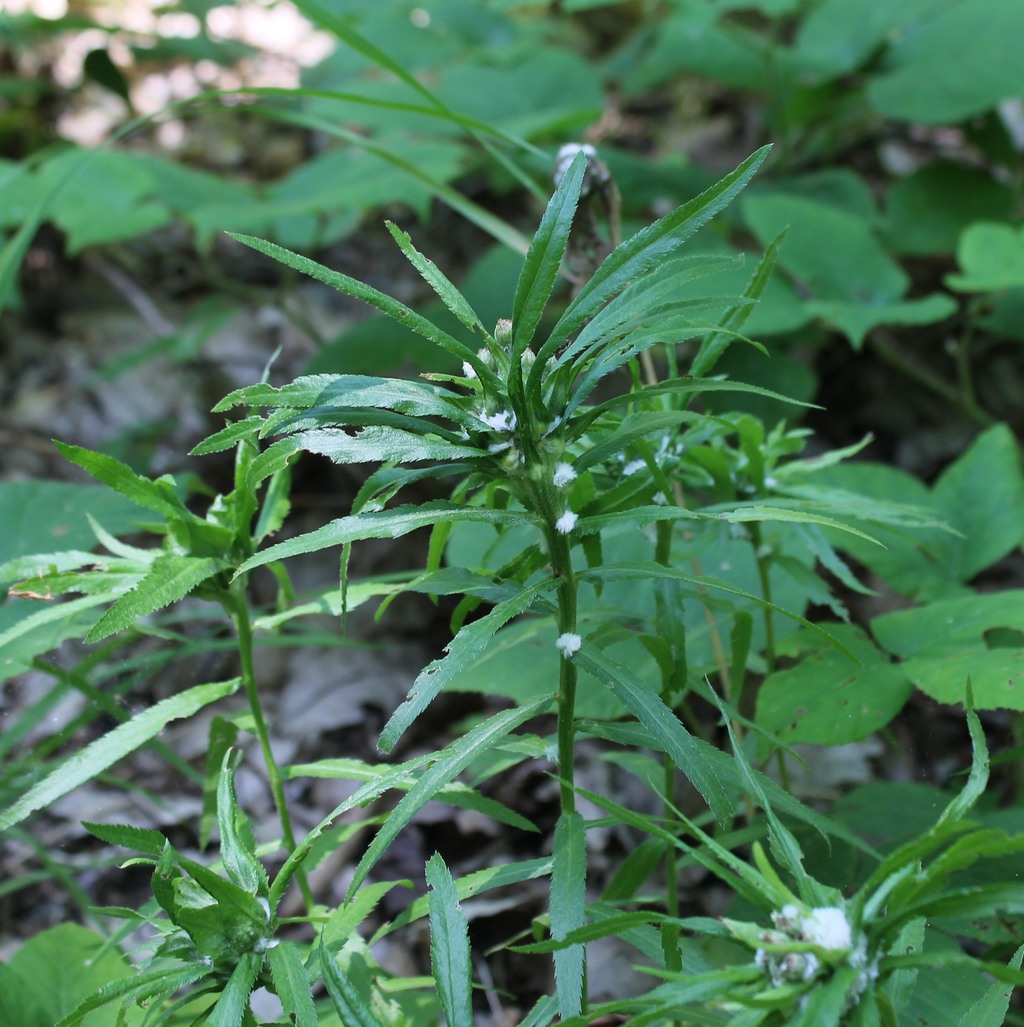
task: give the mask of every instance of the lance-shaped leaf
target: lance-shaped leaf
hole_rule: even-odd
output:
[[[289,941],[281,941],[276,945],[268,947],[266,954],[276,992],[286,1015],[296,1027],[316,1027],[318,1019],[304,962],[297,945]]]
[[[728,332],[716,332],[704,339],[698,352],[692,362],[690,370],[693,376],[702,376],[708,374],[728,345],[732,338],[729,333],[738,331],[754,309],[750,301],[758,301],[767,285],[778,258],[778,253],[786,234],[784,229],[767,247],[743,295],[747,303],[735,305],[722,316],[721,323]]]
[[[668,708],[648,685],[634,676],[629,670],[612,660],[594,646],[585,642],[574,658],[579,666],[607,685],[619,700],[656,739],[676,765],[700,793],[717,819],[723,823],[733,814],[733,804],[713,766],[706,758],[674,712]]]
[[[546,209],[526,257],[518,282],[513,307],[513,356],[521,355],[531,342],[555,283],[565,250],[577,206],[586,169],[586,156],[582,151],[577,153],[558,185]]]
[[[245,1015],[249,1009],[249,997],[254,987],[263,964],[263,954],[253,951],[241,953],[229,978],[214,1007],[204,1022],[209,1027],[241,1027]]]
[[[138,505],[156,512],[167,518],[178,519],[195,517],[185,506],[167,480],[154,481],[136,474],[129,466],[105,454],[56,441],[56,446],[64,456],[94,477]]]
[[[99,620],[86,637],[88,643],[97,642],[131,626],[141,617],[167,606],[183,598],[204,582],[229,566],[226,561],[210,558],[198,558],[167,553],[158,556],[145,576],[134,589],[121,596]]]
[[[241,753],[236,749],[229,749],[222,759],[217,791],[217,816],[220,833],[220,844],[221,858],[230,879],[237,885],[253,895],[261,894],[265,896],[268,890],[268,882],[265,869],[256,857],[254,839],[251,828],[237,802],[234,786],[234,775]]]
[[[227,233],[236,240],[295,270],[302,272],[339,291],[368,303],[459,359],[470,364],[481,379],[497,384],[494,373],[482,363],[476,352],[401,302],[366,284],[279,246],[254,237],[235,233]]]
[[[765,158],[770,148],[766,146],[758,150],[731,173],[700,195],[617,246],[601,265],[587,284],[569,305],[538,354],[538,358],[530,372],[527,392],[532,394],[548,359],[588,320],[596,315],[607,302],[630,283],[644,274],[676,249],[729,203],[744,188]]]
[[[577,812],[561,815],[555,827],[550,903],[551,935],[556,942],[584,925],[586,898],[586,845],[584,820]],[[581,1013],[585,963],[585,950],[582,944],[558,949],[554,953],[556,992],[560,1017],[566,1019]]]
[[[468,1024],[473,1023],[472,996],[472,973],[468,924],[459,904],[455,883],[440,854],[435,853],[426,866],[426,879],[428,890],[431,967],[446,1020],[449,1025]]]
[[[170,721],[191,716],[209,704],[235,691],[241,681],[237,678],[229,681],[200,685],[168,698],[145,710],[72,756],[35,785],[11,806],[0,814],[0,830],[4,830],[18,823],[30,814],[50,804],[109,768],[121,759],[158,735]]]
[[[302,432],[292,437],[297,447],[308,452],[325,456],[338,464],[361,463],[404,463],[422,461],[438,462],[481,458],[485,454],[479,449],[469,445],[457,445],[436,436],[428,436],[384,426],[371,426],[350,435],[345,430],[325,428]]]
[[[349,896],[355,892],[394,839],[418,811],[472,762],[519,726],[548,708],[553,700],[552,696],[542,698],[524,706],[502,711],[479,724],[443,750],[396,807],[376,835],[357,867],[349,888]]]
[[[434,263],[423,255],[413,246],[410,236],[390,221],[385,221],[388,229],[406,257],[452,313],[468,328],[485,336],[489,335],[467,300]]]
[[[397,538],[415,530],[444,521],[474,521],[503,525],[512,525],[526,520],[528,516],[521,512],[478,508],[439,501],[400,507],[388,511],[363,513],[337,519],[314,531],[263,550],[242,564],[238,573],[245,573],[256,567],[293,556],[317,551],[361,539],[376,538]]]
[[[416,678],[406,699],[397,709],[383,730],[378,744],[382,751],[389,752],[405,731],[440,691],[464,669],[473,663],[484,650],[495,632],[510,620],[529,609],[537,598],[552,587],[553,581],[546,579],[520,591],[513,597],[499,603],[486,615],[463,627],[445,648],[447,655],[430,663]]]

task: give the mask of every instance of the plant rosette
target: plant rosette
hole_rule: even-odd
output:
[[[877,959],[869,960],[867,935],[852,924],[843,905],[811,907],[801,904],[789,903],[771,914],[772,928],[763,928],[751,923],[725,919],[721,921],[734,937],[755,950],[754,961],[770,980],[773,990],[789,986],[797,993],[810,990],[829,976],[836,967],[847,965],[858,970],[857,982],[848,992],[847,1007],[854,1005],[869,985],[879,975]]]

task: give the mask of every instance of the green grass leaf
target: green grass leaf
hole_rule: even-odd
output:
[[[472,996],[472,971],[468,925],[459,904],[455,883],[440,854],[435,853],[426,865],[426,880],[428,892],[431,967],[447,1023],[452,1025],[463,1024],[470,1025],[473,1021]]]
[[[585,918],[587,861],[586,856],[586,833],[584,819],[576,812],[560,816],[555,828],[553,847],[553,861],[550,903],[551,935],[556,942],[562,940],[571,932],[583,926]],[[582,944],[556,950],[554,954],[556,993],[560,1017],[564,1019],[580,1014],[582,1009],[585,962],[585,950]]]
[[[164,700],[149,708],[90,744],[67,760],[0,814],[0,831],[5,830],[95,777],[158,735],[170,721],[191,716],[206,706],[232,693],[238,688],[241,678],[227,681],[200,685]]]

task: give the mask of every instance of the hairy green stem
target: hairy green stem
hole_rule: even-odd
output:
[[[248,699],[268,776],[269,783],[281,826],[283,843],[289,855],[296,849],[296,842],[283,785],[283,779],[272,751],[268,727],[262,708],[256,680],[251,612],[244,592],[245,580],[241,577],[233,583],[224,598],[224,605],[235,626],[243,685]],[[296,873],[296,879],[308,913],[312,914],[315,903],[304,871],[300,868]]]

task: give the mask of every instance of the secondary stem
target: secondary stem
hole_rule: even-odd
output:
[[[271,791],[280,821],[284,846],[289,854],[295,850],[296,843],[283,786],[283,779],[272,751],[268,727],[264,716],[256,682],[252,625],[249,607],[244,593],[245,579],[241,578],[232,584],[223,602],[234,623],[240,657],[242,682],[248,699],[268,776]],[[315,903],[304,872],[300,867],[296,874],[296,879],[308,912],[312,913]]]

